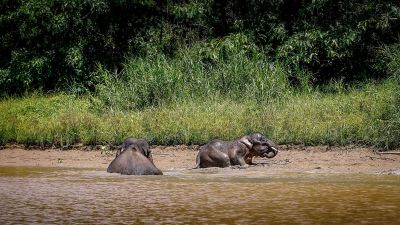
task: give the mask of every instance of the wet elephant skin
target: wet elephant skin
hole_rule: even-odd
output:
[[[111,162],[107,169],[107,172],[112,173],[120,173],[124,175],[163,175],[162,171],[157,168],[151,160],[141,153],[139,144],[131,144],[120,154]]]
[[[266,138],[260,133],[254,133],[256,134],[247,135],[232,141],[214,140],[211,141],[205,145],[201,146],[196,159],[196,168],[217,167],[225,167],[237,165],[242,166],[253,165],[252,159],[256,156],[262,157],[271,158],[276,156],[278,152],[277,147],[272,141]]]

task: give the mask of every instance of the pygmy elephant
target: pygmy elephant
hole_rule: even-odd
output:
[[[211,141],[205,145],[201,146],[196,159],[196,168],[217,167],[226,167],[234,165],[246,166],[246,164],[253,165],[252,160],[254,156],[264,157],[269,158],[275,157],[278,153],[277,146],[270,140],[266,138],[260,133],[254,133],[256,134],[247,135],[232,141],[228,141],[216,140]]]
[[[111,162],[107,169],[107,172],[112,173],[120,173],[126,175],[163,175],[162,171],[157,168],[146,156],[141,153],[139,144],[134,143],[124,148],[126,149]]]
[[[145,139],[140,139],[132,138],[132,137],[124,140],[121,147],[119,148],[118,149],[116,153],[116,158],[132,144],[136,144],[138,146],[138,150],[152,162],[153,162],[152,153],[150,147],[148,143]]]

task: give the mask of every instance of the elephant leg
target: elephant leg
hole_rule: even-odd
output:
[[[232,160],[231,164],[234,165],[238,165],[242,167],[246,167],[247,165],[243,157],[238,155],[236,155]]]
[[[240,149],[235,149],[233,153],[235,154],[231,155],[231,165],[238,165],[242,167],[243,167],[247,166],[246,162],[244,156],[245,158],[245,152]]]
[[[249,165],[256,165],[252,162],[253,156],[250,156],[245,158],[245,163]]]

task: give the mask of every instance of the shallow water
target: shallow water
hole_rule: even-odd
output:
[[[231,169],[165,171],[165,176],[126,176],[115,174],[109,174],[102,170],[13,167],[0,167],[0,220],[1,224],[117,224],[400,224],[400,176],[366,175],[283,174],[279,175],[253,174],[243,170],[230,174]]]

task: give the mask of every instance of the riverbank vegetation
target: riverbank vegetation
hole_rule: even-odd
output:
[[[120,143],[126,136],[146,137],[152,144],[202,144],[213,138],[231,139],[249,133],[260,131],[278,143],[342,145],[347,144],[359,144],[389,148],[396,147],[398,143],[400,118],[398,104],[398,85],[389,80],[379,83],[369,84],[357,89],[343,90],[333,94],[314,90],[309,93],[295,93],[280,101],[259,101],[247,98],[235,100],[219,96],[211,96],[204,98],[185,99],[139,110],[111,110],[99,112],[90,96],[77,97],[63,94],[45,95],[32,95],[28,97],[0,101],[1,137],[3,144],[13,142],[46,146],[53,145],[68,145],[77,143],[92,144]]]
[[[127,136],[144,137],[154,144],[202,144],[213,138],[230,139],[252,132],[261,132],[279,144],[337,145],[358,144],[389,148],[400,147],[400,46],[399,42],[400,6],[397,1],[355,1],[303,1],[293,0],[240,2],[236,1],[112,1],[102,0],[90,1],[80,0],[64,2],[31,0],[27,1],[4,1],[0,8],[0,49],[2,53],[0,61],[0,144],[19,143],[47,146],[55,145],[120,143]]]

